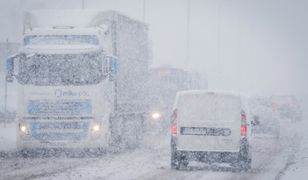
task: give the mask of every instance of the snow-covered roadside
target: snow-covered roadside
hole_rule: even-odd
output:
[[[226,169],[221,171],[219,169],[215,170],[192,165],[187,169],[178,171],[170,169],[170,136],[147,136],[144,140],[144,145],[137,149],[133,150],[126,150],[120,153],[108,153],[102,157],[92,158],[69,158],[65,157],[57,158],[52,157],[40,158],[25,158],[17,157],[0,160],[0,179],[42,179],[46,180],[59,179],[129,179],[206,179],[215,180],[226,179],[274,179],[276,175],[284,166],[291,151],[284,151],[288,148],[282,148],[283,152],[276,152],[277,147],[270,151],[256,153],[252,171],[244,172],[239,172]]]
[[[7,123],[9,124],[0,123],[0,152],[7,151],[12,151],[16,150],[16,124],[14,123]]]
[[[308,175],[308,132],[306,128],[308,124],[307,120],[306,122],[302,122],[299,127],[302,127],[296,129],[301,130],[300,134],[302,138],[299,148],[296,154],[295,155],[294,159],[292,159],[289,163],[287,168],[286,166],[286,171],[284,172],[282,172],[281,178],[277,178],[277,180],[279,179],[284,180],[296,179],[297,180],[307,179]]]

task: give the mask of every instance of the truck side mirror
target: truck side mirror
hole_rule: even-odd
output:
[[[13,82],[15,74],[14,76],[14,61],[16,57],[17,56],[10,56],[12,57],[8,57],[6,61],[6,67],[5,65],[6,71],[5,70],[6,74],[6,81],[9,82]]]

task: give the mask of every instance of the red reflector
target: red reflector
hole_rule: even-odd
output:
[[[172,134],[176,135],[177,133],[177,124],[173,123],[175,124],[172,124]]]
[[[241,126],[241,134],[242,136],[246,136],[246,127],[245,126]]]

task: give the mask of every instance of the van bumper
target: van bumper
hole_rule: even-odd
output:
[[[177,150],[176,146],[177,142],[177,138],[175,137],[171,137],[171,151],[174,151],[177,155],[179,157],[185,158],[186,160],[190,160],[209,163],[238,163],[239,161],[251,159],[251,155],[249,151],[249,144],[246,138],[241,139],[239,151],[235,152],[221,151],[201,151],[181,150]]]

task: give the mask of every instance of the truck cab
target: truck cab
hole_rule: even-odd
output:
[[[24,151],[42,148],[105,149],[119,136],[127,136],[124,132],[129,132],[114,125],[123,125],[122,120],[130,118],[142,122],[142,112],[136,112],[133,105],[128,106],[132,112],[125,110],[119,100],[122,94],[133,96],[134,91],[124,91],[116,86],[123,87],[123,82],[127,82],[116,77],[118,57],[128,54],[132,55],[131,51],[126,50],[122,44],[141,43],[134,39],[126,39],[125,43],[121,38],[114,39],[116,35],[120,37],[131,32],[123,32],[124,28],[119,29],[119,25],[115,26],[121,18],[121,23],[133,20],[115,12],[73,11],[37,11],[25,13],[23,42],[20,52],[7,60],[7,80],[12,82],[15,78],[18,83],[18,101],[17,118],[18,122],[17,141],[18,150]],[[127,68],[123,57],[121,65],[124,69],[120,71],[120,77],[127,77]],[[136,22],[133,31],[139,28],[141,33],[145,32],[140,23]],[[146,58],[142,63],[142,72],[147,71],[147,63]],[[120,112],[119,107],[128,115],[124,117]],[[140,71],[132,72],[141,74]],[[142,57],[136,53],[136,57]],[[138,65],[136,61],[130,61]],[[115,129],[120,131],[115,133]],[[131,129],[130,126],[124,126]],[[133,87],[131,82],[128,83]]]

